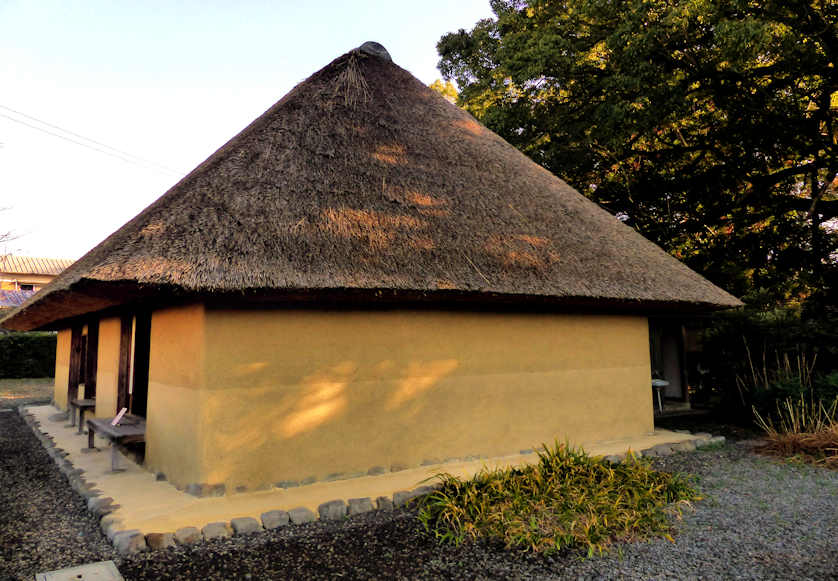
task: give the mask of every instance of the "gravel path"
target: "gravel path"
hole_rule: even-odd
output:
[[[112,558],[126,579],[357,579],[380,578],[413,579],[465,578],[472,579],[685,579],[838,579],[838,473],[818,468],[785,464],[752,455],[744,446],[730,445],[722,449],[655,459],[659,468],[695,474],[706,497],[680,524],[675,544],[664,540],[621,545],[608,557],[582,561],[573,555],[545,558],[510,553],[482,543],[457,548],[439,545],[426,536],[410,511],[376,512],[335,523],[314,523],[126,558],[119,557],[99,531],[98,525],[16,413],[0,413],[0,579],[32,579],[34,573]]]

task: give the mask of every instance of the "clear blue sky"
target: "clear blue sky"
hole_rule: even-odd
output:
[[[201,2],[170,0],[165,2],[49,1],[0,1],[0,208],[0,232],[11,230],[19,237],[0,248],[0,252],[77,258],[167,190],[174,183],[299,82],[336,57],[370,39],[383,43],[397,63],[428,84],[439,77],[435,44],[443,33],[473,27],[477,20],[491,16],[488,0],[273,2]],[[115,155],[106,155],[28,127],[24,123],[76,140],[81,139],[34,121],[33,117],[154,163],[129,163]]]

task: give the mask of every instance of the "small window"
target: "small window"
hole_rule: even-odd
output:
[[[34,285],[32,284],[20,284],[20,290],[26,291],[30,291],[34,290]]]

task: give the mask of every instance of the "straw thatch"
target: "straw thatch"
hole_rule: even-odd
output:
[[[257,294],[263,301],[351,297],[354,303],[399,300],[574,304],[702,310],[738,306],[739,301],[699,276],[529,159],[380,53],[356,48],[308,78],[141,213],[82,258],[3,323],[10,328],[42,327],[61,319],[146,296]]]

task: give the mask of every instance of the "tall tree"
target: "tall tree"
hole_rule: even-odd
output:
[[[449,80],[444,82],[439,78],[429,85],[430,88],[437,92],[452,103],[455,103],[457,99],[457,90],[453,83]]]
[[[838,168],[838,2],[831,0],[492,0],[495,18],[479,21],[473,29],[445,35],[438,43],[441,73],[459,84],[459,103],[525,153],[711,279],[741,296],[778,302],[808,295],[835,265]]]

